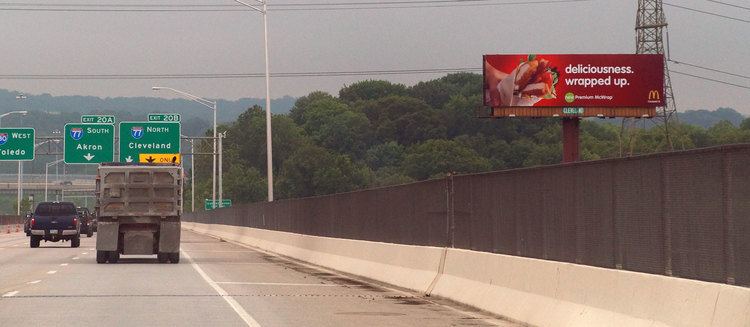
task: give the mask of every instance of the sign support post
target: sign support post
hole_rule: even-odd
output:
[[[580,123],[581,119],[578,117],[566,117],[562,119],[563,147],[563,163],[567,163],[580,161]]]

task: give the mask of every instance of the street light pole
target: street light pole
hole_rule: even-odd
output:
[[[46,163],[45,168],[45,202],[49,201],[48,200],[48,171],[50,166],[56,165],[61,162],[65,160],[63,159],[59,159],[57,160],[52,162]]]
[[[20,208],[22,197],[22,161],[18,160],[18,168],[17,191],[17,215],[21,216],[20,215]],[[13,111],[0,115],[0,124],[3,117],[13,114],[17,114],[26,115],[28,112],[24,110],[22,111]],[[15,99],[26,99],[26,95],[18,95]]]
[[[267,0],[254,0],[263,6],[259,9],[258,7],[239,0],[233,0],[236,2],[250,8],[255,11],[261,13],[263,17],[264,31],[264,42],[265,64],[266,99],[266,130],[267,164],[268,196],[268,201],[270,202],[274,201],[273,180],[272,151],[272,138],[270,92],[270,79],[269,58],[268,35],[267,12]]]
[[[226,131],[223,133],[219,133],[219,148],[218,146],[219,155],[218,159],[219,159],[218,167],[219,171],[219,194],[218,199],[220,208],[223,207],[223,151],[223,139],[226,135]]]
[[[190,145],[191,143],[191,212],[195,212],[195,163],[194,144],[194,140],[191,140]]]
[[[208,100],[183,91],[168,87],[163,87],[155,86],[151,89],[155,91],[162,90],[168,90],[174,92],[183,96],[190,100],[198,103],[213,110],[213,164],[212,187],[212,195],[213,207],[217,206],[216,205],[216,185],[217,143],[217,102]]]
[[[194,143],[194,139],[187,140],[190,137],[182,135],[181,136],[185,139],[190,143],[191,151],[191,212],[195,212],[195,164]]]

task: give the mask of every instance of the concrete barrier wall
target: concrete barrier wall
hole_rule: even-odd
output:
[[[422,291],[427,289],[436,276],[443,252],[443,248],[413,246],[320,237],[235,226],[182,222],[182,226],[203,233],[216,236],[221,238],[254,246],[268,251],[337,270],[381,281],[409,289]]]
[[[183,227],[198,232],[249,245],[318,265],[380,281],[420,292],[450,299],[509,318],[539,326],[750,326],[750,289],[736,286],[558,262],[466,250],[404,245],[322,237],[225,225],[183,222]]]

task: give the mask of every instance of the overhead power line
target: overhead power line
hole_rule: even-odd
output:
[[[15,75],[7,74],[0,75],[0,80],[145,80],[168,79],[234,79],[263,78],[265,73],[215,73],[213,74],[22,74]],[[483,68],[475,67],[460,67],[458,68],[401,69],[389,70],[332,71],[302,72],[289,72],[271,73],[271,77],[280,78],[323,77],[368,76],[403,75],[439,74],[465,72],[481,72]],[[669,69],[669,72],[744,89],[750,89],[750,86],[743,85]]]
[[[256,78],[262,78],[266,75],[263,73],[217,73],[213,74],[15,74],[4,74],[0,75],[0,80],[114,80],[119,79],[140,80],[163,79],[233,79]],[[448,68],[381,70],[343,71],[292,72],[271,73],[271,77],[280,78],[321,77],[359,76],[378,75],[407,75],[430,74],[452,73],[459,72],[472,72],[481,71],[481,68],[466,67],[462,68]]]
[[[663,5],[677,8],[681,9],[700,13],[713,16],[727,19],[746,23],[750,23],[750,20],[733,17],[716,13],[697,9],[669,3],[663,2]]]
[[[389,9],[421,8],[452,7],[499,6],[508,6],[554,4],[585,2],[590,2],[594,0],[546,0],[512,1],[498,2],[498,0],[404,0],[400,1],[375,1],[363,2],[291,3],[269,4],[269,11],[300,11]],[[140,4],[136,5],[116,4],[50,4],[6,2],[0,4],[0,11],[60,12],[244,12],[248,9],[238,5],[218,5],[196,4],[174,5]]]
[[[729,3],[720,1],[710,0],[706,0],[706,1],[723,5],[741,9],[750,10],[750,7],[747,7]]]
[[[675,64],[687,66],[691,67],[708,71],[720,73],[728,75],[746,79],[750,79],[750,76],[733,73],[721,70],[706,67],[679,61],[668,59],[668,61],[675,63]]]
[[[710,78],[702,76],[691,74],[673,70],[670,69],[669,72],[677,74],[682,75],[699,79],[712,82],[736,87],[750,90],[750,86],[742,85],[724,81]]]

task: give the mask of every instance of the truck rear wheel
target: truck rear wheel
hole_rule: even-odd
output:
[[[157,259],[159,263],[166,263],[169,259],[170,257],[168,253],[163,252],[159,252],[158,254],[157,252]]]
[[[107,251],[102,251],[98,250],[97,252],[96,259],[97,263],[101,264],[106,263],[106,262],[108,258]]]
[[[38,248],[40,244],[41,238],[42,237],[32,235],[31,237],[30,235],[30,247],[33,248]]]
[[[71,239],[71,246],[72,248],[76,248],[80,246],[80,237],[76,237]]]
[[[115,251],[109,251],[108,254],[108,259],[110,263],[114,263],[113,264],[118,262],[120,256],[119,252]]]
[[[173,253],[169,253],[169,258],[171,262],[171,263],[175,264],[179,263],[180,259],[180,255],[179,252],[175,252]]]
[[[89,231],[88,229],[86,236],[87,234],[87,238],[88,236],[89,238],[93,236],[93,231],[91,227],[89,227]]]

